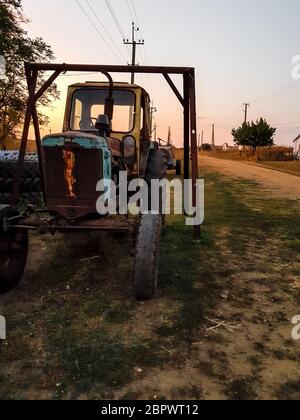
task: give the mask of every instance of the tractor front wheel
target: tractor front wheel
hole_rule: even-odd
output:
[[[5,229],[4,226],[5,220],[13,217],[18,216],[18,212],[10,206],[0,206],[0,293],[6,293],[17,285],[18,285],[22,277],[26,264],[28,253],[28,234],[26,230],[22,229]]]
[[[142,216],[137,236],[135,253],[134,276],[134,289],[135,297],[139,300],[147,300],[153,298],[157,288],[158,267],[159,261],[161,236],[162,224],[162,215],[154,215],[148,214]]]

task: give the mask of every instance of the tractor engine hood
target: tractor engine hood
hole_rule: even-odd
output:
[[[96,190],[97,183],[103,179],[106,186],[106,199],[110,200],[110,181],[112,177],[112,155],[106,138],[90,134],[70,131],[62,133],[45,136],[42,141],[43,164],[45,176],[45,186],[47,205],[49,211],[56,212],[68,220],[74,220],[92,214],[96,214],[96,204],[99,194]]]

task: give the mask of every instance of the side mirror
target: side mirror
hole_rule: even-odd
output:
[[[131,136],[126,136],[123,140],[123,157],[126,164],[130,166],[131,164],[132,166],[135,162],[136,150],[136,140]]]
[[[111,132],[111,126],[110,121],[107,115],[99,115],[95,124],[95,128],[100,131],[99,132],[100,136],[105,136],[109,137]]]

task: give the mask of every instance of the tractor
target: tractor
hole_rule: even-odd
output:
[[[107,181],[106,191],[109,197],[109,181],[114,181],[119,192],[119,172],[127,172],[128,181],[138,178],[145,180],[149,185],[153,179],[164,179],[168,166],[164,152],[160,150],[157,142],[151,140],[151,125],[150,98],[147,92],[140,86],[124,83],[114,83],[110,72],[129,72],[128,66],[101,66],[33,64],[25,64],[29,92],[18,164],[16,168],[13,192],[10,205],[0,204],[0,293],[5,293],[19,284],[25,268],[28,254],[28,231],[35,231],[41,234],[96,231],[115,232],[123,231],[130,232],[134,238],[134,259],[133,286],[135,298],[143,300],[150,299],[155,295],[157,287],[161,232],[163,223],[163,216],[159,213],[146,212],[138,217],[132,218],[126,215],[102,216],[97,213],[96,204],[99,194],[95,188],[99,180]],[[41,138],[36,107],[36,103],[41,96],[60,74],[69,71],[95,71],[105,75],[109,81],[80,83],[69,86],[68,91],[62,133],[51,134]],[[20,210],[18,206],[24,168],[24,160],[31,119],[34,125],[44,203],[41,209],[28,204]],[[38,71],[55,71],[36,93]],[[156,73],[162,72],[163,68],[135,67],[134,71]],[[178,69],[176,75],[179,71],[185,76],[193,74],[193,69]],[[186,143],[186,161],[189,167],[189,147]],[[179,94],[170,79],[170,85],[178,96]],[[173,70],[165,68],[165,76],[168,80],[167,70]],[[193,161],[193,170],[197,163]],[[185,130],[186,137],[190,134]],[[184,173],[188,174],[189,168]]]

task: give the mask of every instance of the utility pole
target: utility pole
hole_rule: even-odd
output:
[[[244,103],[243,106],[243,110],[245,114],[244,123],[247,123],[248,117],[248,109],[250,106],[250,104],[248,103]]]
[[[169,125],[168,134],[168,146],[171,146],[171,128]]]
[[[215,124],[212,124],[212,140],[211,145],[213,155],[215,152]]]
[[[154,117],[154,113],[158,112],[157,111],[157,108],[155,107],[153,101],[152,104],[150,108],[150,134],[152,137],[153,131],[153,127]]]
[[[202,130],[201,137],[201,149],[204,143],[204,130]]]
[[[131,43],[128,39],[124,40],[126,39],[123,40],[124,45],[132,45],[132,61],[131,65],[134,66],[136,65],[136,47],[140,45],[144,45],[144,40],[138,39],[140,40],[136,41],[135,34],[137,32],[139,32],[139,28],[137,27],[136,29],[135,24],[133,21],[132,26],[132,39]],[[134,84],[135,80],[135,73],[133,72],[131,76],[131,84]]]

